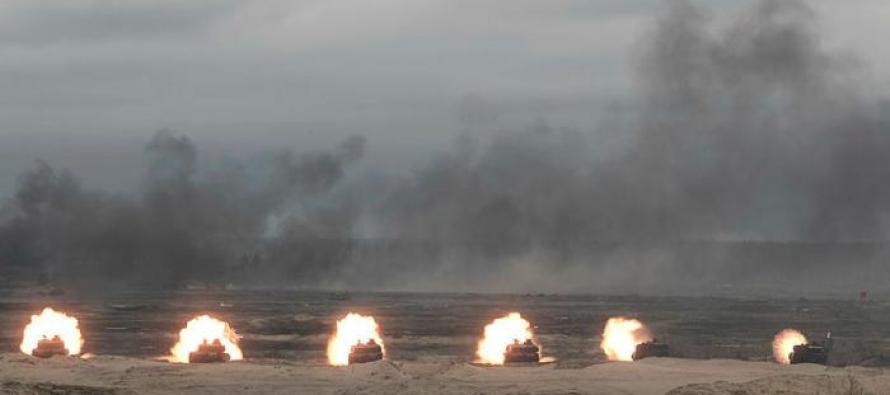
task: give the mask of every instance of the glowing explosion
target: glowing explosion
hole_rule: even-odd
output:
[[[369,316],[364,316],[354,313],[350,313],[336,323],[336,332],[329,341],[327,351],[329,363],[334,366],[345,366],[349,364],[349,356],[352,346],[361,343],[366,343],[372,339],[378,344],[385,355],[385,349],[383,341],[379,333],[379,327],[373,317]]]
[[[226,322],[213,318],[207,315],[203,315],[190,320],[187,324],[179,333],[179,340],[171,350],[172,357],[170,359],[171,362],[183,363],[189,363],[189,354],[197,350],[200,345],[205,342],[210,343],[217,339],[223,344],[226,353],[230,355],[231,360],[240,360],[244,358],[241,350],[237,344],[240,337]]]
[[[793,329],[784,329],[775,336],[772,344],[773,348],[774,356],[777,362],[781,364],[790,364],[790,355],[793,351],[793,346],[806,344],[809,342],[804,335],[798,331]]]
[[[521,343],[533,338],[533,334],[529,322],[521,317],[519,313],[513,312],[501,318],[496,319],[491,323],[485,326],[483,339],[479,342],[477,352],[480,362],[489,364],[500,365],[504,364],[504,354],[508,345],[513,344],[515,340]]]
[[[60,312],[56,312],[51,308],[47,307],[42,311],[40,315],[32,315],[30,323],[24,328],[23,339],[19,349],[24,353],[30,355],[42,338],[51,339],[55,336],[59,336],[64,343],[70,356],[80,354],[83,343],[83,339],[80,332],[77,319]]]
[[[635,319],[628,319],[621,317],[615,317],[609,319],[606,323],[602,337],[601,348],[607,356],[610,361],[633,361],[632,356],[638,344],[653,340],[650,333],[643,323]]]

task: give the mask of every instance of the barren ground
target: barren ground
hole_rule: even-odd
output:
[[[881,368],[827,368],[815,365],[780,366],[772,363],[716,360],[651,359],[633,363],[607,363],[571,369],[550,365],[538,367],[480,367],[467,364],[417,361],[409,362],[385,361],[343,368],[277,360],[260,360],[206,365],[180,365],[122,357],[101,356],[88,360],[66,357],[39,360],[22,354],[0,355],[0,393],[43,394],[71,393],[82,394],[213,394],[236,393],[275,394],[583,394],[776,394],[885,394],[890,392],[890,377]]]
[[[555,295],[396,294],[275,291],[142,290],[122,292],[68,289],[62,294],[31,288],[0,288],[0,375],[3,393],[209,393],[213,392],[381,394],[392,393],[515,394],[661,394],[688,384],[701,383],[676,391],[672,394],[766,394],[770,393],[831,394],[890,393],[884,368],[890,351],[890,305],[880,301],[864,304],[849,300],[823,300],[742,298]],[[557,363],[541,367],[489,368],[470,365],[482,327],[492,319],[511,311],[519,311],[533,323],[545,356],[557,358]],[[214,366],[174,365],[151,360],[167,354],[177,332],[188,319],[200,313],[210,313],[230,322],[243,338],[241,345],[248,361]],[[16,352],[22,329],[29,316],[48,304],[78,317],[86,340],[83,351],[97,355],[91,359],[55,358],[44,362]],[[348,368],[325,367],[325,346],[335,319],[349,310],[374,315],[381,325],[387,348],[387,361]],[[607,363],[597,344],[605,319],[619,315],[639,318],[648,324],[656,336],[672,345],[676,358],[641,361],[637,363]],[[770,340],[777,331],[792,326],[817,339],[830,328],[836,341],[829,368],[817,366],[779,366],[771,361]]]

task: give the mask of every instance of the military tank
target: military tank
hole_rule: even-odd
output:
[[[660,342],[656,339],[651,340],[637,345],[633,354],[631,355],[634,361],[650,357],[666,357],[670,356],[670,348],[667,344]]]
[[[831,333],[828,332],[824,343],[812,342],[805,344],[795,345],[789,355],[790,364],[809,363],[826,365],[831,345]]]
[[[219,339],[215,339],[209,344],[206,339],[199,345],[197,350],[189,354],[189,363],[209,363],[228,362],[231,358],[229,354],[225,352],[225,348]]]
[[[382,347],[373,339],[369,339],[366,343],[359,342],[351,347],[348,359],[348,364],[371,362],[381,360],[383,357]]]
[[[529,339],[522,343],[514,339],[514,343],[507,346],[504,355],[504,363],[536,363],[540,362],[540,347],[533,343],[531,339]]]
[[[36,347],[32,351],[33,356],[41,358],[48,358],[57,355],[68,355],[69,351],[65,346],[64,341],[57,335],[50,339],[45,337],[39,340]]]

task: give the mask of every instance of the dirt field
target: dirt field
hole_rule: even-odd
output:
[[[815,365],[782,366],[770,363],[717,360],[650,359],[634,363],[607,363],[567,370],[554,365],[535,367],[479,367],[464,363],[408,362],[384,361],[342,368],[279,360],[259,360],[210,365],[192,365],[170,364],[130,358],[101,356],[88,360],[64,357],[41,360],[20,354],[0,355],[0,393],[43,394],[73,393],[80,394],[218,394],[222,393],[289,394],[488,394],[703,394],[884,394],[890,392],[890,376],[878,368],[827,368]]]
[[[0,290],[0,348],[4,353],[0,373],[6,393],[104,393],[109,389],[142,393],[204,393],[234,390],[257,393],[374,393],[537,394],[663,393],[687,384],[702,383],[673,393],[705,394],[716,393],[760,394],[756,388],[811,388],[834,388],[863,393],[882,388],[890,345],[890,304],[878,301],[866,304],[842,300],[604,296],[344,293],[277,291],[150,290],[107,293],[67,290],[62,294],[25,288]],[[533,323],[545,356],[556,358],[556,364],[535,368],[484,368],[470,365],[482,327],[492,319],[515,309]],[[168,353],[176,333],[188,319],[200,313],[210,313],[230,322],[243,338],[241,344],[247,361],[218,366],[181,366],[151,361]],[[22,329],[29,316],[48,304],[78,317],[86,341],[84,351],[97,356],[88,360],[58,358],[45,362],[16,353]],[[325,367],[325,346],[334,321],[349,310],[374,315],[381,325],[387,348],[387,361],[346,369]],[[608,363],[598,346],[603,323],[610,317],[619,315],[639,318],[649,325],[655,336],[671,345],[676,358],[628,363]],[[817,366],[780,366],[771,362],[771,336],[784,327],[796,327],[816,340],[830,329],[836,342],[829,369]],[[741,391],[732,386],[754,380]],[[713,384],[721,379],[736,384]]]

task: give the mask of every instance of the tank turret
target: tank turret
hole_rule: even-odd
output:
[[[793,347],[793,351],[789,355],[790,364],[806,363],[823,364],[823,365],[827,363],[828,353],[824,346],[818,343],[811,343],[807,344],[797,345]]]
[[[631,355],[634,361],[650,357],[666,357],[670,356],[670,347],[666,344],[654,339],[651,341],[641,343],[637,345],[633,354]]]
[[[69,351],[65,346],[64,341],[57,335],[50,339],[45,337],[44,337],[38,341],[37,347],[32,350],[32,355],[36,357],[47,358],[57,355],[68,355]]]
[[[514,343],[507,346],[504,355],[504,363],[515,363],[530,362],[535,363],[540,362],[540,347],[535,344],[531,339],[529,339],[522,343],[514,339]]]
[[[823,365],[827,364],[828,357],[832,343],[830,330],[826,336],[825,343],[813,342],[806,344],[795,345],[792,351],[789,355],[790,364],[807,363],[821,364]]]
[[[373,339],[369,339],[368,342],[364,343],[359,342],[351,347],[348,359],[349,364],[371,362],[381,360],[383,357],[383,352],[381,346]]]
[[[225,352],[225,348],[222,344],[219,339],[215,339],[209,344],[206,339],[199,345],[197,350],[189,354],[189,363],[203,363],[226,362],[230,360],[230,355]]]

